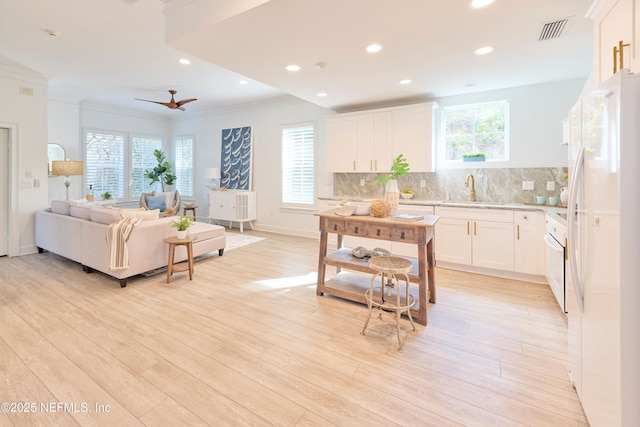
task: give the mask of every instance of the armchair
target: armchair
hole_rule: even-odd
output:
[[[178,190],[170,192],[146,192],[141,194],[140,201],[140,207],[141,207],[147,210],[156,209],[160,209],[160,216],[162,217],[175,215],[180,211],[181,203],[181,198]]]

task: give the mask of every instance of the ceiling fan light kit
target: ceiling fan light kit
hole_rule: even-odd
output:
[[[171,100],[168,102],[155,101],[143,99],[135,98],[137,100],[159,104],[164,106],[170,109],[177,109],[185,111],[184,104],[197,100],[197,98],[193,98],[181,100],[176,102],[173,96],[178,92],[175,90],[171,90],[167,91],[171,94]]]

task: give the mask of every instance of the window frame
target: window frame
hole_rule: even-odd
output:
[[[451,166],[456,165],[466,165],[463,159],[447,159],[446,123],[445,124],[447,111],[464,110],[471,110],[494,106],[504,106],[504,157],[501,159],[494,159],[487,157],[485,162],[473,163],[473,167],[479,167],[488,162],[493,163],[506,162],[510,161],[509,121],[510,105],[508,100],[503,99],[501,100],[489,101],[485,102],[466,104],[461,104],[443,107],[441,108],[440,113],[439,127],[440,129],[439,136],[440,162],[445,165]]]
[[[186,200],[195,200],[196,186],[195,161],[196,157],[196,136],[193,134],[177,135],[173,141],[173,160],[174,173],[177,178],[176,182],[180,182],[178,172],[178,141],[180,140],[191,139],[191,190],[190,194],[184,192],[182,188],[178,188],[176,184],[176,188],[180,193],[181,197]]]
[[[317,123],[313,122],[300,122],[281,125],[280,158],[281,162],[280,187],[280,201],[282,206],[286,208],[313,209],[315,205],[317,187],[316,182],[316,175],[317,171],[315,165],[317,157]],[[292,129],[302,129],[304,128],[311,128],[312,135],[311,148],[311,158],[310,162],[311,172],[311,178],[310,182],[311,188],[311,193],[309,201],[304,201],[300,200],[294,201],[285,201],[285,140],[285,131]]]
[[[136,138],[156,140],[160,142],[158,148],[167,152],[164,145],[164,137],[156,135],[109,130],[93,128],[83,128],[82,132],[83,150],[83,157],[85,165],[85,173],[83,177],[85,188],[94,183],[89,182],[89,175],[88,170],[89,166],[88,157],[88,145],[87,134],[93,134],[108,135],[122,138],[123,142],[122,147],[122,155],[120,169],[122,172],[122,197],[113,197],[112,201],[120,203],[137,202],[141,195],[132,195],[133,164],[133,140]],[[142,191],[154,191],[147,184]],[[99,196],[101,194],[94,184],[94,193]],[[154,190],[161,191],[161,187]]]

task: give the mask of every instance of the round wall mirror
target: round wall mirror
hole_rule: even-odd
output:
[[[52,160],[66,160],[66,153],[64,148],[60,144],[54,143],[48,143],[48,173],[51,177],[52,165]]]

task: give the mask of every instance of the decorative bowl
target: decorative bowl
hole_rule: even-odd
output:
[[[412,199],[414,197],[414,193],[407,193],[401,192],[400,194],[403,199]]]

